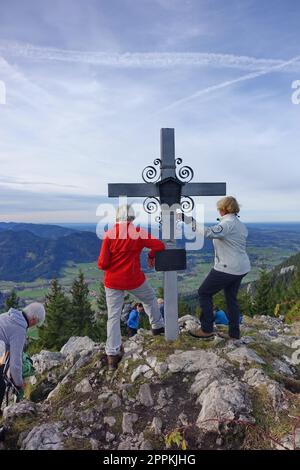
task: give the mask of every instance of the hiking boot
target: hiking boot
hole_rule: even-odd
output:
[[[152,333],[154,336],[163,334],[165,333],[165,329],[164,327],[160,327],[162,328],[154,329],[152,327]]]
[[[190,330],[189,333],[192,336],[200,339],[207,340],[213,339],[215,335],[214,332],[210,333],[208,333],[204,332],[201,328],[195,328],[197,329]]]
[[[119,355],[107,355],[108,369],[110,371],[112,371],[117,369],[118,365],[122,358],[122,355],[118,354]]]
[[[125,353],[123,344],[121,344],[119,353],[116,355],[105,355],[106,357],[108,368],[110,370],[116,370],[118,366],[118,365]]]

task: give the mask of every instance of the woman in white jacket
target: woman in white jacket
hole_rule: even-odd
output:
[[[246,250],[246,241],[248,233],[247,229],[243,223],[238,219],[238,214],[240,210],[239,204],[234,197],[225,197],[218,201],[217,206],[221,217],[220,221],[217,225],[207,228],[203,228],[191,217],[183,216],[184,223],[193,223],[193,230],[201,232],[207,238],[212,239],[215,252],[214,268],[210,272],[198,290],[200,305],[202,312],[200,320],[202,327],[189,333],[201,339],[208,339],[214,336],[213,329],[214,322],[213,307],[213,295],[223,289],[227,306],[227,314],[229,318],[229,337],[233,339],[240,339],[240,312],[237,300],[237,296],[240,285],[243,278],[251,269],[250,262]]]

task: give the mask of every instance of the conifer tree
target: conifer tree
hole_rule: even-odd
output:
[[[80,271],[78,278],[74,280],[71,290],[71,304],[72,334],[76,336],[84,336],[86,335],[92,337],[93,335],[93,327],[94,313],[91,304],[89,300],[89,290],[82,271]]]
[[[258,280],[255,284],[256,291],[254,299],[253,310],[255,314],[262,315],[273,315],[274,308],[273,303],[271,300],[271,289],[269,276],[266,270],[262,269],[260,272],[260,276]]]
[[[39,335],[39,345],[48,349],[59,350],[67,341],[72,334],[70,316],[70,302],[56,279],[51,282],[50,290],[46,296],[45,300],[46,318],[45,324],[40,328]]]
[[[106,313],[107,311],[107,306],[106,299],[105,288],[103,282],[100,282],[99,287],[98,295],[97,300],[97,307],[100,313],[101,312]]]
[[[20,306],[20,299],[17,294],[15,290],[12,290],[8,296],[5,301],[5,306],[6,310],[10,310],[8,309],[13,308],[18,309]]]

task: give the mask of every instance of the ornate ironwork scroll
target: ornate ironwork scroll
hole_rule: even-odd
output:
[[[154,166],[150,165],[145,167],[142,173],[142,177],[145,183],[150,183],[148,182],[155,183],[160,180],[160,172],[158,172],[158,168],[154,168],[157,166],[161,164],[161,160],[158,158],[154,160],[153,163]]]
[[[191,212],[194,208],[194,201],[191,197],[187,196],[182,196],[181,201],[180,203],[182,212],[185,213]]]
[[[148,197],[144,200],[143,205],[144,209],[146,213],[150,214],[154,214],[159,209],[160,205],[159,199],[155,197]]]
[[[185,165],[177,169],[176,177],[182,182],[186,183],[190,182],[193,178],[194,177],[194,173],[191,167]],[[181,159],[183,158],[176,158],[176,166],[178,166],[182,165],[183,160]]]

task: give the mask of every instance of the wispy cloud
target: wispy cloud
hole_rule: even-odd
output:
[[[247,74],[239,77],[235,79],[225,81],[218,84],[207,87],[185,97],[175,101],[159,110],[155,114],[159,114],[163,112],[168,111],[178,106],[194,100],[202,96],[228,87],[238,83],[254,79],[267,74],[278,71],[284,70],[288,67],[298,63],[300,59],[300,56],[297,56],[287,61],[284,61],[279,64],[273,66],[260,71]]]
[[[300,64],[293,62],[288,63],[284,60],[273,59],[269,58],[260,58],[230,54],[203,52],[204,53],[184,52],[137,52],[115,53],[82,51],[43,47],[15,42],[0,41],[0,54],[5,57],[14,57],[37,61],[55,61],[77,63],[83,63],[98,66],[103,66],[121,68],[159,68],[182,67],[201,67],[205,66],[214,67],[229,68],[253,71],[262,71],[266,69],[278,67],[279,71],[284,64],[283,71],[300,71]]]
[[[62,184],[44,181],[39,181],[21,180],[18,178],[16,178],[8,176],[0,176],[0,183],[2,183],[2,185],[32,186],[48,186],[60,188],[66,188],[79,189],[80,187],[81,186],[66,184]]]

